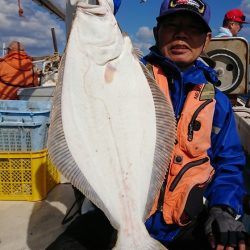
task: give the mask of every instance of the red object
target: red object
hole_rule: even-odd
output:
[[[240,23],[249,23],[245,21],[246,18],[243,12],[239,9],[233,9],[229,11],[225,14],[225,19],[228,20]]]
[[[188,4],[188,0],[177,0],[177,3],[180,4]]]
[[[18,0],[18,4],[19,10],[18,8],[18,13],[20,17],[23,17],[24,12],[21,6],[21,0]]]
[[[18,14],[20,14],[18,15],[22,17],[24,12],[22,8],[19,8]]]

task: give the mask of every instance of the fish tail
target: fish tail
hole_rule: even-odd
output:
[[[112,250],[150,250],[167,250],[167,248],[158,241],[148,235],[143,238],[142,238],[135,243],[128,244],[128,238],[126,241],[126,246],[118,239],[118,240],[115,246]]]
[[[158,241],[154,239],[151,237],[147,237],[147,239],[145,239],[145,241],[140,248],[142,250],[142,249],[147,250],[167,250],[167,248]]]

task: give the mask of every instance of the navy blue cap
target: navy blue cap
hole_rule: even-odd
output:
[[[207,29],[207,30],[211,32],[211,29],[209,25],[210,15],[210,8],[208,4],[205,1],[201,0],[164,0],[161,5],[159,17],[158,15],[157,20],[159,22],[168,15],[180,12],[189,12],[195,14],[204,24]]]

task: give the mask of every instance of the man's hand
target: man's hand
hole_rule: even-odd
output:
[[[245,228],[242,222],[236,220],[230,211],[223,207],[217,206],[219,207],[211,207],[208,218],[205,224],[205,233],[208,237],[208,239],[211,245],[212,249],[221,250],[232,250],[236,249],[241,250],[245,250],[246,248],[245,240],[246,234]]]

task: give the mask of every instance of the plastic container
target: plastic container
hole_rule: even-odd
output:
[[[32,101],[10,100],[0,100],[0,151],[35,151],[40,150],[46,148],[48,127],[50,123],[49,119],[52,103],[49,101]]]
[[[54,94],[55,88],[55,86],[40,86],[40,87],[22,88],[19,89],[17,93],[18,97],[19,100],[23,100],[38,101],[51,101]]]
[[[48,193],[54,186],[60,182],[60,176],[57,170],[52,164],[48,156],[47,149],[35,152],[0,152],[0,200],[15,200],[36,201],[44,199]]]

